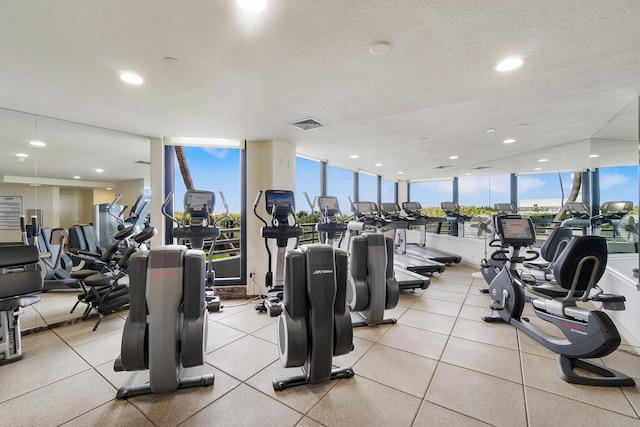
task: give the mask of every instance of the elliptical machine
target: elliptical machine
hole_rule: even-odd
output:
[[[114,371],[149,370],[150,383],[123,387],[118,390],[116,397],[121,399],[143,394],[171,392],[181,388],[212,385],[215,379],[213,374],[182,379],[183,368],[204,365],[208,320],[205,287],[207,278],[205,254],[201,249],[188,249],[183,245],[164,245],[149,251],[135,252],[130,259],[130,308],[122,336],[121,355],[115,360]],[[208,224],[208,214],[213,211],[215,193],[208,191],[189,190],[185,194],[185,217],[189,212],[193,215],[190,223],[193,228],[185,227],[180,237],[193,239],[191,245],[198,245],[205,238],[216,234]],[[163,204],[163,213],[176,222],[180,224],[176,219],[166,213],[166,208],[173,194],[169,194]],[[197,226],[203,228],[199,234]]]
[[[621,342],[621,338],[613,322],[605,312],[577,307],[576,301],[592,301],[601,302],[604,308],[612,310],[623,310],[625,298],[621,295],[605,294],[596,284],[605,271],[607,259],[607,248],[605,239],[598,236],[576,236],[569,242],[554,264],[553,270],[556,283],[548,283],[531,287],[531,291],[540,296],[531,300],[533,310],[538,317],[555,325],[566,338],[561,339],[545,333],[536,327],[522,314],[525,302],[524,285],[518,276],[512,273],[516,263],[520,261],[519,248],[535,243],[535,230],[531,218],[505,215],[496,218],[496,230],[503,244],[513,248],[509,261],[491,283],[489,290],[491,300],[490,309],[497,312],[498,316],[482,316],[483,320],[489,322],[502,321],[516,327],[558,355],[557,367],[561,378],[570,383],[604,386],[635,386],[632,378],[610,368],[595,364],[584,359],[603,357],[615,351]],[[581,376],[573,368],[579,368],[595,375]]]
[[[261,236],[264,240],[268,256],[268,268],[265,277],[265,285],[267,289],[267,297],[259,304],[255,306],[256,311],[268,312],[272,318],[280,314],[281,307],[279,303],[283,298],[285,256],[289,239],[296,239],[296,249],[300,238],[305,230],[297,223],[295,215],[295,199],[293,191],[283,190],[265,190],[265,206],[267,214],[271,217],[270,225],[257,213],[257,208],[263,193],[259,192],[254,203],[253,211],[256,216],[264,225],[261,229]],[[269,245],[269,240],[276,240],[277,249],[275,283],[272,270],[272,255]]]

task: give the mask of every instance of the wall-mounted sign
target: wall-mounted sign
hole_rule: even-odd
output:
[[[0,196],[0,230],[20,230],[20,218],[22,214],[22,196]]]

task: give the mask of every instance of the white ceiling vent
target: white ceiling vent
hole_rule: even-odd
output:
[[[308,118],[296,122],[290,123],[292,125],[302,130],[307,131],[313,130],[326,126],[326,125],[320,122],[313,118]]]

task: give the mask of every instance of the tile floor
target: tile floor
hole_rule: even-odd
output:
[[[402,293],[398,307],[386,313],[398,319],[397,324],[354,329],[354,351],[333,360],[336,366],[353,366],[355,377],[319,385],[298,387],[275,393],[270,380],[300,371],[281,367],[276,349],[276,320],[255,312],[251,302],[227,301],[223,312],[210,314],[206,365],[187,369],[186,374],[215,373],[214,386],[186,389],[171,394],[139,396],[123,401],[114,399],[118,387],[147,381],[146,372],[113,372],[113,361],[118,355],[126,311],[108,316],[95,333],[91,331],[94,322],[80,322],[24,336],[23,348],[28,358],[0,368],[0,426],[95,426],[198,425],[237,426],[460,426],[502,425],[506,426],[591,425],[640,426],[640,387],[620,388],[589,387],[567,384],[558,377],[554,355],[536,342],[506,324],[487,324],[479,318],[487,312],[488,297],[479,293],[484,280],[472,277],[473,268],[457,264],[434,278],[428,290]],[[56,315],[52,305],[24,315],[23,328],[67,319],[74,295],[47,295],[60,306]],[[640,385],[640,357],[637,349],[625,344],[602,362],[632,376]]]

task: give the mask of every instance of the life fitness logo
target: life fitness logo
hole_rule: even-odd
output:
[[[154,278],[167,277],[175,277],[176,275],[176,273],[174,272],[165,271],[161,272],[156,272],[152,273],[152,277]]]
[[[319,269],[317,270],[316,270],[312,273],[313,275],[326,274],[332,274],[333,272],[333,270],[331,269]]]
[[[573,332],[577,334],[583,335],[587,335],[587,330],[586,326],[578,324],[571,323],[564,321],[566,322],[561,322],[561,325],[568,328]]]

